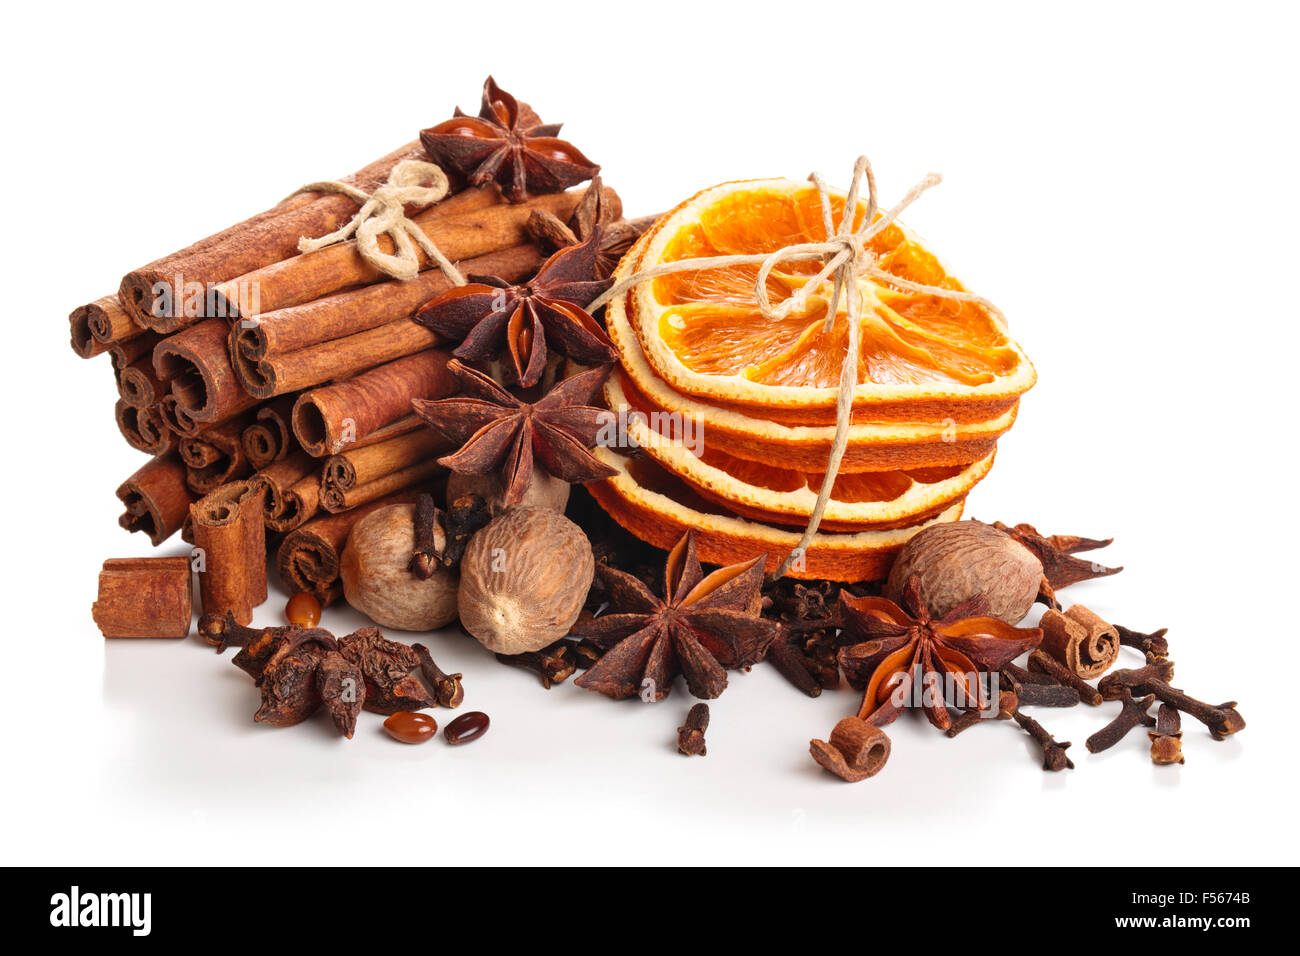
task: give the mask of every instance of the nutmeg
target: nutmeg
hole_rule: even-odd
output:
[[[431,631],[451,623],[457,617],[457,580],[453,572],[438,567],[428,579],[420,579],[408,569],[415,543],[414,524],[414,504],[400,504],[381,508],[362,518],[351,531],[341,559],[340,568],[345,597],[348,603],[382,627],[411,631]]]
[[[987,607],[986,614],[1014,625],[1023,620],[1037,597],[1044,568],[1036,556],[1010,536],[989,525],[972,519],[951,523],[933,525],[917,533],[898,554],[885,587],[885,597],[900,602],[906,582],[915,575],[920,581],[920,598],[933,617],[940,617],[973,597],[984,597]]]
[[[594,576],[594,559],[588,538],[578,526],[556,512],[545,508],[516,506],[504,511],[472,536],[460,565],[459,610],[462,626],[491,651],[511,655],[538,650],[565,636],[581,611]]]
[[[505,479],[501,474],[481,475],[452,472],[447,479],[446,501],[452,502],[465,495],[476,494],[482,497],[493,515],[499,514],[507,508],[504,503]],[[568,501],[571,487],[569,483],[534,465],[531,481],[519,506],[545,508],[563,514]]]

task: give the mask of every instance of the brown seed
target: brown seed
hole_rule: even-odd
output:
[[[291,597],[287,603],[285,611],[286,617],[290,624],[305,628],[313,628],[319,623],[321,616],[321,607],[319,601],[310,592],[300,592]]]
[[[384,722],[383,727],[389,735],[400,742],[411,744],[423,743],[433,738],[437,730],[437,724],[433,717],[423,713],[402,711],[389,716]]]
[[[457,745],[472,741],[482,736],[487,731],[490,721],[488,715],[482,712],[475,711],[464,714],[451,721],[444,729],[444,736],[449,744]]]

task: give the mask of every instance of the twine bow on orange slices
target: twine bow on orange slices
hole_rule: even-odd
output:
[[[742,254],[686,259],[655,265],[619,281],[587,307],[591,312],[642,282],[664,275],[741,265],[760,265],[755,280],[755,299],[764,318],[776,322],[801,307],[829,281],[833,286],[823,333],[832,331],[842,297],[846,306],[847,352],[841,373],[836,404],[836,430],[825,474],[807,527],[796,546],[769,578],[780,578],[802,558],[816,534],[829,501],[847,445],[860,352],[861,308],[858,278],[867,277],[904,289],[953,300],[977,303],[988,310],[999,324],[1005,326],[1003,314],[988,300],[972,293],[914,282],[881,270],[868,246],[870,240],[893,223],[902,212],[929,189],[942,181],[934,172],[921,179],[893,208],[878,216],[877,188],[868,157],[860,155],[855,163],[853,177],[839,225],[835,226],[829,191],[818,173],[809,176],[819,195],[827,239],[823,242],[794,244],[766,254]],[[823,261],[823,268],[795,294],[777,306],[772,305],[767,289],[768,274],[781,263]],[[867,185],[867,207],[860,228],[851,229],[864,177]]]
[[[350,183],[331,181],[309,183],[290,195],[308,192],[336,193],[346,195],[360,204],[360,208],[350,221],[337,230],[319,238],[301,237],[298,246],[300,252],[307,253],[357,237],[357,251],[366,261],[384,274],[403,281],[415,278],[421,269],[416,246],[439,268],[454,286],[466,285],[466,279],[429,238],[405,213],[405,205],[429,206],[444,198],[450,189],[448,177],[437,164],[417,160],[404,160],[394,166],[386,182],[368,194]],[[394,244],[395,253],[385,253],[379,246],[378,237],[386,234]]]

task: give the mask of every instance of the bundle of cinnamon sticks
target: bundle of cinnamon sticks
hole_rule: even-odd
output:
[[[434,333],[410,320],[415,309],[451,287],[451,280],[421,253],[419,275],[406,281],[389,278],[363,258],[354,239],[300,254],[299,239],[320,237],[348,223],[362,205],[357,199],[331,192],[302,192],[225,230],[126,274],[117,292],[75,309],[70,315],[72,348],[83,359],[107,353],[119,391],[114,417],[126,442],[151,457],[116,489],[124,509],[119,524],[160,544],[179,531],[218,550],[235,541],[279,544],[276,565],[290,590],[311,590],[324,604],[338,597],[337,559],[351,526],[364,512],[383,503],[407,500],[437,477],[440,438],[411,415],[411,400],[445,398],[455,387],[445,368],[448,357]],[[602,207],[621,217],[620,198],[597,179],[566,191],[543,193],[510,203],[496,182],[471,186],[461,179],[441,202],[405,213],[465,275],[492,275],[513,283],[528,280],[550,252],[535,223],[569,220],[588,190],[598,190]],[[415,140],[343,178],[367,195],[384,184],[399,161],[431,158]],[[265,599],[265,580],[233,585],[238,594],[214,594],[204,620],[227,615],[246,625],[253,605]],[[261,538],[226,530],[232,511],[257,515]]]

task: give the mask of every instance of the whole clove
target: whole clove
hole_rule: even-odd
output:
[[[1087,739],[1085,746],[1089,752],[1098,753],[1113,747],[1138,725],[1154,726],[1157,720],[1149,716],[1148,712],[1155,699],[1153,694],[1134,700],[1130,690],[1126,687],[1121,698],[1122,706],[1120,713],[1107,725]]]
[[[1017,696],[1021,706],[1037,706],[1064,707],[1075,706],[1080,702],[1079,693],[1074,688],[1057,682],[1047,675],[1028,671],[1013,664],[1005,664],[999,673],[1000,680],[1008,685]]]
[[[1029,670],[1048,675],[1058,682],[1075,690],[1081,702],[1094,706],[1100,705],[1104,699],[1101,693],[1050,655],[1040,650],[1035,650],[1030,655],[1028,660]]]
[[[461,673],[447,675],[439,668],[432,658],[429,649],[422,644],[416,643],[411,646],[419,661],[421,675],[432,690],[434,699],[439,707],[456,708],[463,702],[464,692]]]
[[[804,654],[795,647],[781,635],[769,646],[765,659],[773,665],[779,673],[797,689],[806,695],[815,698],[821,694],[823,688],[810,667]],[[784,635],[784,624],[782,630]]]
[[[1154,730],[1147,732],[1151,742],[1150,753],[1153,763],[1160,765],[1183,764],[1185,760],[1181,750],[1181,722],[1178,710],[1166,703],[1162,703],[1158,709]]]
[[[445,548],[440,556],[440,562],[444,568],[453,569],[458,567],[468,545],[470,537],[489,522],[492,516],[484,497],[476,494],[468,494],[460,497],[451,503],[448,510],[443,517],[443,525],[446,536]]]
[[[446,533],[444,525],[444,516],[435,503],[432,495],[422,492],[416,499],[413,519],[414,527],[414,547],[409,569],[418,579],[425,580],[431,577],[441,565],[441,557],[446,547]]]
[[[1149,693],[1148,684],[1154,681],[1166,682],[1172,679],[1174,674],[1174,663],[1166,660],[1149,663],[1140,668],[1118,669],[1109,674],[1098,683],[1098,690],[1105,699],[1114,700],[1121,700],[1125,690],[1138,694]]]
[[[1070,742],[1058,743],[1047,730],[1034,719],[1017,710],[1010,715],[1041,747],[1043,755],[1043,770],[1056,772],[1066,769],[1074,769],[1074,765],[1065,752],[1071,746]]]
[[[1121,645],[1139,650],[1148,657],[1148,663],[1153,658],[1167,658],[1169,654],[1168,642],[1165,637],[1168,629],[1163,627],[1155,632],[1147,634],[1131,630],[1120,625],[1113,625],[1119,634]]]
[[[710,711],[707,703],[696,703],[689,710],[683,725],[678,728],[677,748],[681,754],[690,756],[697,755],[703,756],[707,754],[705,735],[710,719]]]
[[[549,689],[555,684],[561,683],[575,672],[576,666],[571,657],[570,641],[561,640],[539,651],[511,655],[495,654],[497,660],[506,664],[532,671],[540,677],[543,687]]]
[[[1244,729],[1247,723],[1236,709],[1238,702],[1230,701],[1215,706],[1195,699],[1178,689],[1171,687],[1167,682],[1173,675],[1173,664],[1169,661],[1160,661],[1142,668],[1115,671],[1098,685],[1103,694],[1119,696],[1125,686],[1135,693],[1151,693],[1159,700],[1205,724],[1214,739],[1221,740]]]
[[[983,722],[990,722],[986,713],[981,709],[966,710],[953,719],[945,735],[950,738],[954,738],[970,727]],[[999,693],[998,711],[994,719],[999,720],[1010,719],[1018,708],[1020,702],[1017,694],[1013,691],[1004,690]]]

